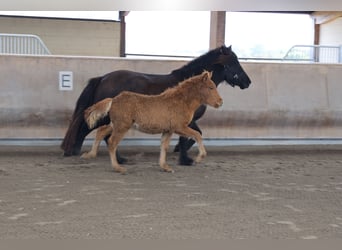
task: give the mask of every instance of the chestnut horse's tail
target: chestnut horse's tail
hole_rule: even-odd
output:
[[[85,110],[84,114],[84,118],[90,130],[96,126],[97,121],[106,116],[107,116],[112,104],[112,98],[106,98],[102,100],[93,105]]]
[[[87,85],[82,92],[79,97],[77,101],[75,109],[67,131],[63,140],[61,147],[64,151],[64,155],[72,155],[73,153],[77,137],[80,132],[80,128],[84,122],[84,110],[90,106],[94,103],[94,95],[99,84],[100,84],[102,77],[96,77],[90,79]]]

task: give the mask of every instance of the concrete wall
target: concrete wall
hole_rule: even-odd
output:
[[[0,16],[0,33],[29,34],[37,35],[41,38],[52,54],[57,55],[71,55],[94,56],[120,56],[120,23],[116,21],[85,20],[52,18],[16,17],[6,16]]]
[[[218,88],[224,100],[224,106],[218,110],[210,108],[199,123],[205,137],[218,138],[342,138],[342,104],[341,93],[342,65],[320,64],[253,63],[249,62],[242,64],[252,81],[251,86],[247,89],[241,90],[222,83]],[[48,56],[36,57],[26,56],[0,56],[0,138],[63,138],[77,99],[89,78],[120,69],[129,69],[142,72],[157,73],[166,73],[185,64],[187,61],[157,60],[142,60],[115,58],[58,57]],[[59,71],[73,71],[73,91],[59,91]],[[128,137],[150,137],[131,130]]]

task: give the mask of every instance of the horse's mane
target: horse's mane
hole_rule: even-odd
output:
[[[193,75],[196,75],[200,73],[205,69],[210,70],[212,70],[208,68],[208,66],[212,66],[214,61],[218,60],[218,58],[221,53],[222,47],[218,47],[218,48],[211,50],[204,54],[194,59],[182,67],[172,71],[172,74],[177,74],[186,75],[187,72],[193,72]]]
[[[170,96],[174,96],[175,94],[184,95],[186,94],[187,95],[191,94],[193,91],[189,91],[190,87],[193,90],[193,87],[197,87],[201,85],[197,84],[199,83],[199,79],[202,78],[202,74],[198,75],[196,75],[185,80],[181,82],[177,85],[173,87],[166,89],[163,93],[159,94],[162,95],[166,97]]]

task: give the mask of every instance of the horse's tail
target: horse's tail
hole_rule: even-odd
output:
[[[84,114],[84,118],[90,130],[96,126],[97,121],[106,116],[107,116],[112,104],[112,98],[106,98],[102,100],[91,106],[85,110]]]
[[[94,96],[97,88],[101,81],[102,77],[96,77],[89,80],[87,85],[82,92],[77,100],[75,109],[67,131],[63,140],[61,147],[65,152],[71,154],[72,150],[73,151],[77,136],[84,121],[83,118],[84,110],[94,103]]]

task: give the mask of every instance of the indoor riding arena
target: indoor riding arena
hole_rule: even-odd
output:
[[[90,78],[121,69],[158,74],[166,74],[187,64],[190,60],[168,59],[138,59],[114,57],[35,55],[4,55],[0,56],[1,91],[0,98],[0,239],[330,239],[342,237],[342,63],[328,63],[239,61],[251,80],[250,87],[243,89],[222,83],[217,87],[224,104],[218,109],[208,107],[205,114],[197,123],[201,129],[207,154],[203,161],[189,166],[178,165],[178,152],[173,152],[179,136],[173,135],[167,155],[167,162],[174,169],[174,173],[163,172],[159,167],[160,135],[149,135],[131,129],[119,145],[119,154],[127,159],[125,175],[113,171],[105,142],[101,143],[98,157],[91,159],[84,159],[77,155],[66,157],[60,146],[67,130],[78,98]],[[86,137],[81,153],[90,150],[95,131]],[[189,151],[189,156],[195,158],[198,151],[196,143]]]

